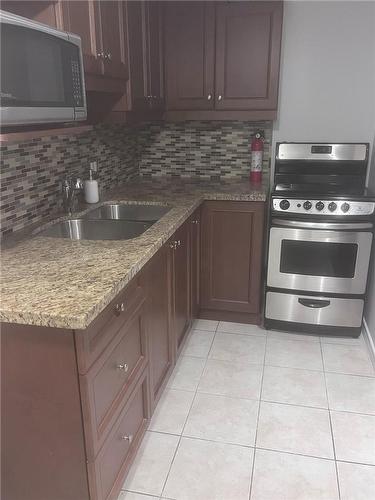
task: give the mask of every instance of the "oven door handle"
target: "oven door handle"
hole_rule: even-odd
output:
[[[342,230],[346,230],[373,229],[373,225],[371,222],[361,223],[362,222],[348,223],[341,222],[337,223],[329,223],[311,222],[291,220],[277,219],[273,219],[271,225],[284,226],[282,227],[299,228],[310,229],[335,230],[333,229]]]
[[[298,301],[300,304],[306,307],[315,309],[327,307],[330,305],[331,301],[329,300],[314,299],[308,298],[310,299],[303,298],[299,298]]]

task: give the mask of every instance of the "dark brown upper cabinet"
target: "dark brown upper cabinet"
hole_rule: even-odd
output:
[[[167,103],[167,108],[174,110],[212,110],[214,106],[214,62],[215,12],[213,3],[203,2],[167,2],[165,16],[166,85]]]
[[[278,2],[219,2],[216,9],[216,24],[215,107],[219,110],[277,110],[277,104],[282,18],[282,4]]]
[[[281,2],[261,2],[245,1],[238,2],[167,2],[165,19],[166,83],[167,117],[176,118],[271,119],[276,118],[283,7]]]
[[[152,119],[152,112],[164,110],[163,62],[162,27],[162,12],[159,2],[128,1],[123,3],[125,14],[125,31],[127,39],[129,58],[129,81],[126,95],[116,108],[116,111],[132,111],[145,119]],[[162,118],[160,112],[158,118]]]
[[[77,34],[81,36],[87,90],[125,92],[126,87],[122,81],[128,78],[128,69],[123,20],[123,2],[111,1],[99,1],[86,0],[84,1],[61,1],[62,15],[62,28]],[[122,80],[116,85],[108,79],[117,79]],[[93,79],[92,76],[101,77],[100,79]]]

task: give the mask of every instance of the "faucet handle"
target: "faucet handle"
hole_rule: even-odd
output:
[[[83,189],[83,180],[82,182],[81,178],[77,177],[78,178],[73,179],[73,185],[74,189]]]

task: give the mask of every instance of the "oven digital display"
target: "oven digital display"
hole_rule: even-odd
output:
[[[308,241],[283,240],[281,246],[280,272],[291,274],[340,278],[353,278],[355,274],[356,261],[357,259],[358,245],[353,243],[332,243]]]
[[[331,154],[332,152],[332,146],[326,145],[314,145],[312,146],[311,147],[311,154]]]

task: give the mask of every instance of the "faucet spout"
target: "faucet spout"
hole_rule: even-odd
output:
[[[62,186],[63,206],[65,212],[72,216],[74,211],[77,194],[83,190],[83,184],[82,180],[78,177],[73,177],[71,178],[65,178],[62,182]]]

